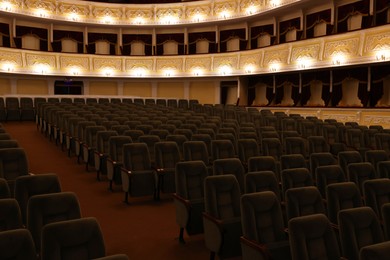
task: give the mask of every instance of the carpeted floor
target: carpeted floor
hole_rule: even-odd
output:
[[[186,244],[179,244],[177,239],[179,230],[175,222],[175,210],[172,198],[169,194],[163,194],[159,202],[153,201],[152,197],[130,198],[130,206],[123,203],[123,193],[120,187],[116,187],[114,193],[107,190],[108,185],[106,181],[97,181],[95,172],[92,168],[87,172],[84,164],[78,164],[75,156],[68,157],[67,153],[37,130],[35,123],[31,122],[7,122],[2,125],[19,143],[27,152],[30,172],[37,174],[44,173],[55,173],[59,176],[63,191],[72,191],[76,193],[79,199],[83,217],[95,216],[101,225],[105,240],[107,254],[124,253],[128,255],[130,259],[183,259],[187,260],[196,259],[208,259],[209,253],[204,244],[203,235],[191,236],[185,236]]]

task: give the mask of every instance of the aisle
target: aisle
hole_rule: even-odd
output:
[[[129,259],[184,259],[189,260],[194,259],[205,259],[209,258],[209,252],[205,247],[202,235],[190,237],[186,236],[186,245],[180,245],[177,240],[179,229],[175,222],[175,211],[173,201],[169,195],[163,195],[160,202],[153,201],[151,197],[135,198],[130,198],[131,206],[123,203],[123,193],[120,187],[116,187],[115,192],[108,191],[108,185],[106,181],[97,181],[95,172],[90,167],[90,172],[85,172],[85,164],[78,164],[75,157],[68,158],[67,153],[37,130],[35,123],[31,122],[8,122],[3,124],[8,133],[25,149],[28,157],[30,172],[37,174],[44,173],[55,173],[59,176],[63,191],[72,191],[76,193],[79,199],[83,217],[93,216],[97,218],[101,226],[106,244],[107,254],[122,253],[128,254]]]

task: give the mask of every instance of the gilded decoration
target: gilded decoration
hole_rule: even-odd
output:
[[[196,21],[199,21],[209,17],[211,13],[211,8],[208,6],[205,5],[201,6],[188,6],[186,9],[186,17],[194,17],[195,22]]]
[[[104,69],[109,68],[113,69],[117,71],[121,71],[122,69],[122,60],[118,58],[105,59],[101,58],[94,58],[93,61],[93,69],[97,71]]]
[[[161,8],[156,11],[156,17],[159,19],[170,18],[181,19],[185,18],[183,16],[183,12],[181,8],[164,8],[166,9]]]
[[[341,40],[335,40],[330,42],[326,42],[325,45],[324,55],[324,59],[331,59],[336,55],[347,55],[351,57],[355,57],[358,56],[359,48],[359,37],[352,37],[347,39]]]
[[[128,71],[141,68],[150,71],[154,70],[153,69],[153,63],[154,65],[153,59],[126,59],[125,62],[125,70]]]
[[[240,68],[243,68],[248,65],[252,65],[258,67],[262,66],[260,64],[262,56],[263,53],[259,53],[255,52],[257,53],[247,54],[242,54],[240,57]]]
[[[160,71],[169,69],[171,70],[180,71],[180,73],[183,69],[183,59],[179,58],[170,58],[168,59],[162,58],[157,60],[156,61],[156,71]]]
[[[217,16],[226,12],[231,13],[229,14],[226,13],[226,17],[223,18],[229,18],[227,17],[232,15],[231,14],[236,12],[237,5],[236,2],[232,1],[225,1],[221,2],[215,2],[214,5],[214,15],[218,15]]]
[[[366,37],[365,52],[366,53],[368,53],[374,51],[389,50],[390,48],[390,32],[388,31],[385,32],[377,34],[369,35]]]
[[[186,59],[186,64],[185,68],[187,72],[189,72],[196,69],[201,69],[207,71],[209,71],[211,68],[212,59],[209,57],[206,56],[202,57],[198,57],[194,58],[190,57]]]
[[[292,48],[291,59],[292,62],[296,62],[301,60],[303,59],[318,60],[319,56],[320,49],[321,47],[319,43],[318,44],[314,44],[305,46],[294,47]]]
[[[89,59],[86,57],[68,56],[61,56],[60,59],[60,67],[63,69],[72,67],[76,67],[85,71],[88,71],[89,69]]]
[[[69,4],[64,2],[60,2],[58,8],[61,14],[75,15],[80,16],[88,16],[89,14],[89,9],[87,6],[74,4]],[[77,19],[76,17],[73,19]]]
[[[44,1],[36,0],[38,1],[30,0],[25,0],[24,3],[29,9],[35,9],[44,10],[49,12],[56,13],[56,8],[55,1]]]
[[[153,12],[151,9],[143,8],[127,8],[125,11],[126,18],[129,19],[138,19],[151,20],[153,17]],[[140,23],[142,22],[140,21],[139,21]]]
[[[120,19],[122,15],[122,10],[118,8],[107,8],[109,7],[102,8],[94,7],[93,11],[92,12],[95,17],[99,17],[106,18],[108,17],[116,19]],[[106,22],[108,22],[107,20]]]
[[[224,55],[223,57],[217,56],[214,57],[213,70],[216,71],[217,71],[223,67],[227,66],[231,68],[232,69],[236,69],[238,66],[238,56],[236,55]]]
[[[12,52],[8,52],[0,51],[0,61],[3,63],[11,63],[15,64],[20,67],[23,65],[22,53]]]
[[[288,63],[289,51],[287,48],[283,49],[279,49],[266,50],[264,55],[264,59],[263,66],[267,66],[273,63],[279,63],[286,64]],[[286,45],[285,45],[286,47],[288,46]]]
[[[57,68],[56,67],[56,58],[54,55],[36,54],[26,53],[26,65],[29,67],[33,66],[38,65],[44,64],[51,67],[53,69]]]

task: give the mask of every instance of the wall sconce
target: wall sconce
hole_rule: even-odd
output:
[[[79,19],[78,15],[75,13],[69,13],[68,15],[68,19],[72,21],[78,21]]]
[[[204,16],[200,14],[197,14],[193,16],[192,19],[194,22],[199,22],[204,20]]]
[[[76,66],[73,67],[69,69],[69,73],[74,76],[76,76],[80,74],[80,68]]]
[[[135,17],[137,18],[133,19],[133,23],[136,24],[140,25],[145,23],[144,19],[141,17]]]
[[[48,16],[47,11],[43,9],[37,9],[35,12],[36,15],[43,18]]]
[[[204,74],[204,73],[203,69],[199,68],[195,68],[194,70],[193,68],[193,75],[196,76],[200,76]]]
[[[389,53],[390,51],[382,50],[380,52],[379,50],[376,54],[376,56],[375,56],[377,61],[386,61],[388,59]]]
[[[102,70],[102,74],[107,77],[112,76],[114,71],[112,68],[105,68]]]
[[[297,59],[298,64],[298,68],[301,69],[307,69],[309,66],[310,68],[311,62],[308,58],[303,58],[298,60]]]
[[[5,62],[4,64],[3,62],[2,68],[4,71],[9,72],[13,72],[15,67],[15,65],[14,64],[9,62]]]
[[[146,72],[147,71],[143,68],[136,68],[134,69],[133,70],[133,76],[137,77],[141,77],[145,76]]]
[[[104,23],[109,24],[111,24],[113,22],[113,18],[110,16],[108,15],[103,18]]]
[[[9,12],[12,11],[13,6],[12,3],[8,2],[9,1],[5,1],[1,3],[1,9],[2,9]]]
[[[246,9],[246,13],[247,15],[251,15],[256,13],[258,12],[258,8],[256,6],[252,5],[250,6]]]
[[[36,73],[45,74],[46,74],[49,68],[49,66],[45,64],[38,64],[34,66],[34,70]]]
[[[281,0],[271,0],[270,2],[270,6],[273,7],[277,7],[281,5]]]
[[[163,72],[165,77],[170,77],[174,75],[174,70],[172,69],[165,69]]]
[[[339,66],[345,63],[345,55],[341,54],[338,54],[332,57],[332,61],[333,65],[338,66]]]
[[[270,72],[276,72],[280,70],[281,65],[278,63],[274,63],[270,64],[269,68]]]
[[[232,73],[232,69],[230,65],[224,65],[220,67],[219,71],[221,75],[228,75]]]
[[[252,64],[246,64],[244,68],[245,72],[249,74],[254,72],[255,70],[255,66]]]
[[[220,18],[223,19],[228,19],[230,17],[230,13],[227,11],[222,11],[219,15]]]

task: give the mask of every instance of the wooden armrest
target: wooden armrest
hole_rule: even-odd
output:
[[[131,171],[127,169],[122,167],[121,170],[123,172],[128,173],[126,174],[130,175],[133,173]]]
[[[222,224],[223,224],[221,220],[216,218],[205,212],[203,212],[203,217],[217,225],[222,231]]]
[[[241,236],[240,239],[242,243],[250,247],[263,253],[267,254],[267,250],[268,250],[266,246],[255,241],[244,237],[245,236]]]
[[[186,206],[186,207],[188,211],[191,207],[191,204],[189,200],[187,200],[180,196],[175,193],[172,194],[172,195],[174,199],[178,200],[179,201]]]

